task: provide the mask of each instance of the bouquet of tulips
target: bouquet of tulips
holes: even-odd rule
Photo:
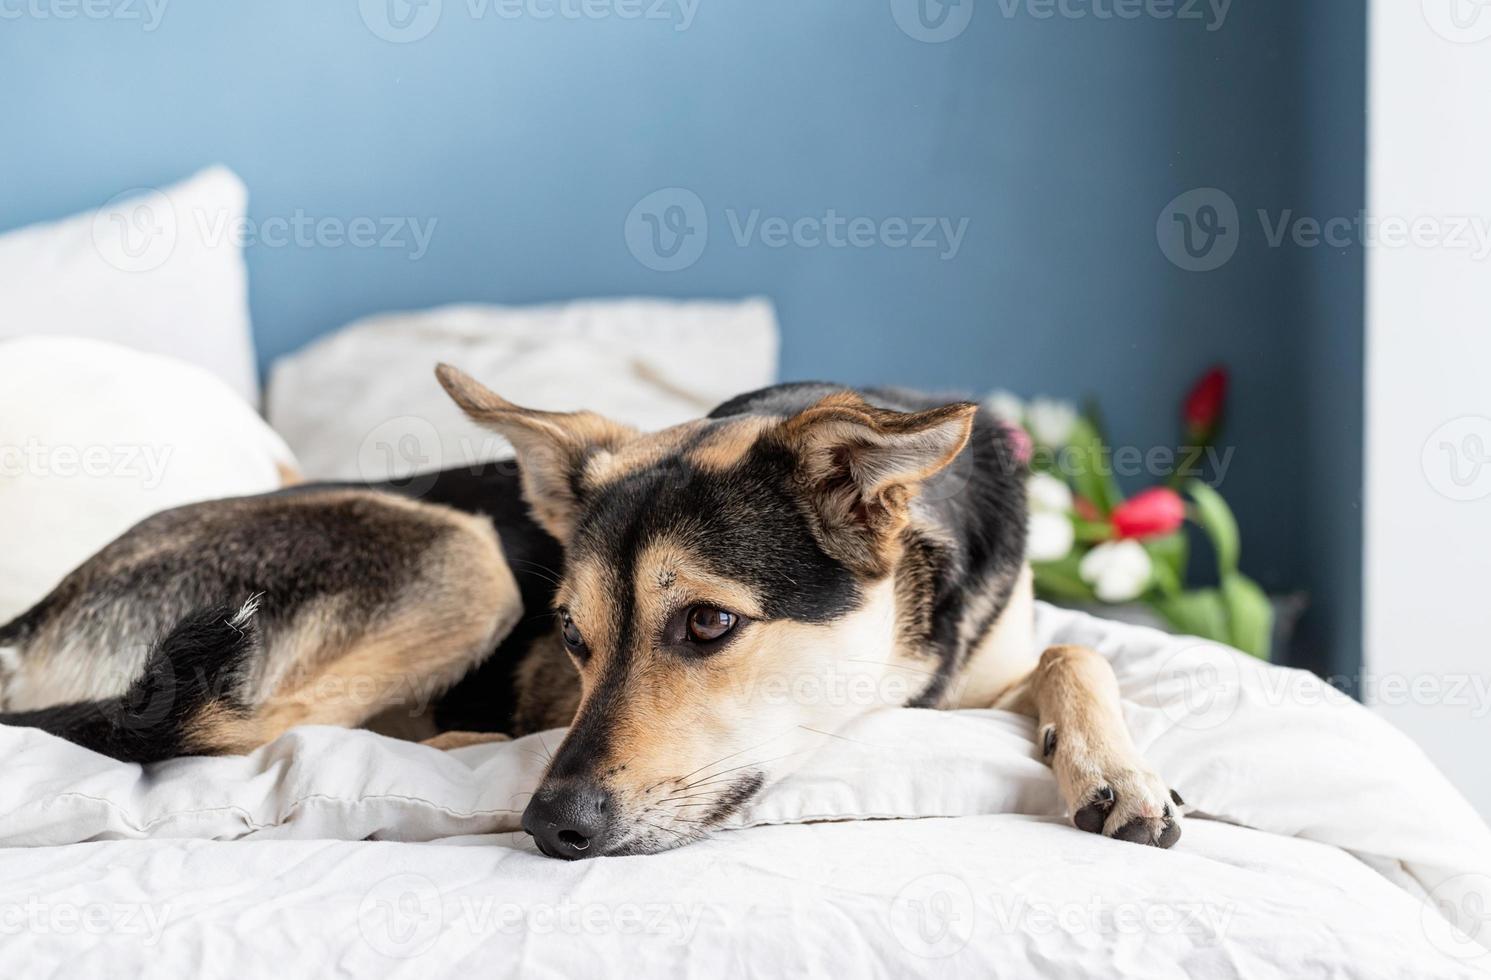
[[[1028,550],[1038,594],[1049,601],[1086,605],[1144,603],[1175,631],[1229,644],[1266,660],[1269,655],[1273,616],[1271,603],[1257,584],[1239,571],[1239,532],[1232,512],[1215,488],[1177,466],[1166,485],[1153,486],[1126,498],[1115,480],[1110,452],[1094,412],[1081,413],[1069,403],[1039,398],[1026,404],[1006,392],[996,392],[985,403],[1007,426],[1020,455],[1030,467]],[[1172,458],[1195,463],[1213,447],[1220,427],[1227,382],[1226,373],[1219,367],[1208,372],[1193,388],[1184,402],[1185,443]],[[1216,584],[1196,588],[1187,584],[1190,543],[1185,527],[1188,520],[1209,539],[1216,559]]]

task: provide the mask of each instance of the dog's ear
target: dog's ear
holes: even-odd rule
[[[502,435],[514,446],[521,471],[524,494],[537,521],[562,542],[568,541],[581,501],[584,467],[595,454],[613,451],[637,434],[634,430],[591,412],[550,412],[523,408],[506,401],[463,372],[445,363],[436,367],[436,377],[455,403],[475,422]]]
[[[781,432],[796,461],[796,486],[817,519],[819,538],[828,553],[862,575],[875,578],[891,571],[898,536],[908,521],[910,503],[922,483],[949,465],[968,442],[977,406],[961,402],[910,414],[874,407],[855,394],[846,392],[829,396],[782,423]]]

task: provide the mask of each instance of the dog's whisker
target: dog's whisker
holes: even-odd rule
[[[884,747],[860,740],[850,738],[831,732],[827,732],[804,725],[798,725],[797,727],[805,731],[848,742],[859,745],[875,748],[884,748]]]
[[[755,745],[746,747],[698,768],[692,772],[671,780],[681,784],[693,777],[712,767],[744,753],[761,747],[779,739],[786,733],[778,734]],[[659,785],[671,781],[666,779],[654,785]],[[719,772],[705,778],[711,778],[720,774]],[[727,772],[735,770],[724,770]]]
[[[697,781],[678,788],[684,791],[720,781],[719,777],[738,770],[760,766],[784,759],[816,749],[816,745],[808,748],[789,753],[769,759],[759,760],[711,774],[706,780]]]

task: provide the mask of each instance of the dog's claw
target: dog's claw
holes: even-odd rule
[[[1079,829],[1091,833],[1101,833],[1116,796],[1110,786],[1102,786],[1096,793],[1092,801],[1078,810],[1074,816],[1074,823]]]
[[[1054,726],[1048,726],[1045,730],[1043,740],[1043,755],[1047,758],[1051,757],[1055,751],[1057,744],[1056,730]]]
[[[1185,802],[1178,792],[1172,788],[1170,791],[1170,795],[1173,802],[1178,806],[1186,806]]]

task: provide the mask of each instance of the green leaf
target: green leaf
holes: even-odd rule
[[[1085,521],[1074,517],[1072,521],[1076,540],[1085,543],[1096,543],[1112,539],[1114,532],[1112,525],[1107,523]]]
[[[1183,589],[1188,557],[1188,543],[1183,530],[1147,540],[1142,543],[1150,555],[1154,571],[1154,579],[1162,591],[1168,594],[1178,593]]]
[[[1110,461],[1103,442],[1093,425],[1087,419],[1079,419],[1074,425],[1068,445],[1062,455],[1069,465],[1071,482],[1077,493],[1091,502],[1105,518],[1123,499],[1111,470]]]
[[[1079,576],[1078,567],[1080,556],[1074,554],[1053,562],[1031,562],[1035,585],[1038,596],[1047,599],[1086,602],[1097,601],[1091,589]]]
[[[1236,573],[1239,558],[1240,546],[1238,526],[1231,510],[1218,492],[1201,480],[1192,480],[1187,485],[1187,490],[1196,504],[1193,517],[1209,536],[1216,552],[1220,579],[1225,580],[1228,575]]]
[[[1151,606],[1179,632],[1223,643],[1230,643],[1229,619],[1226,605],[1219,590],[1213,589],[1201,589],[1152,600]]]
[[[1250,579],[1238,572],[1222,577],[1221,591],[1227,610],[1232,645],[1260,659],[1269,660],[1273,625],[1273,612],[1271,604],[1262,589]]]

